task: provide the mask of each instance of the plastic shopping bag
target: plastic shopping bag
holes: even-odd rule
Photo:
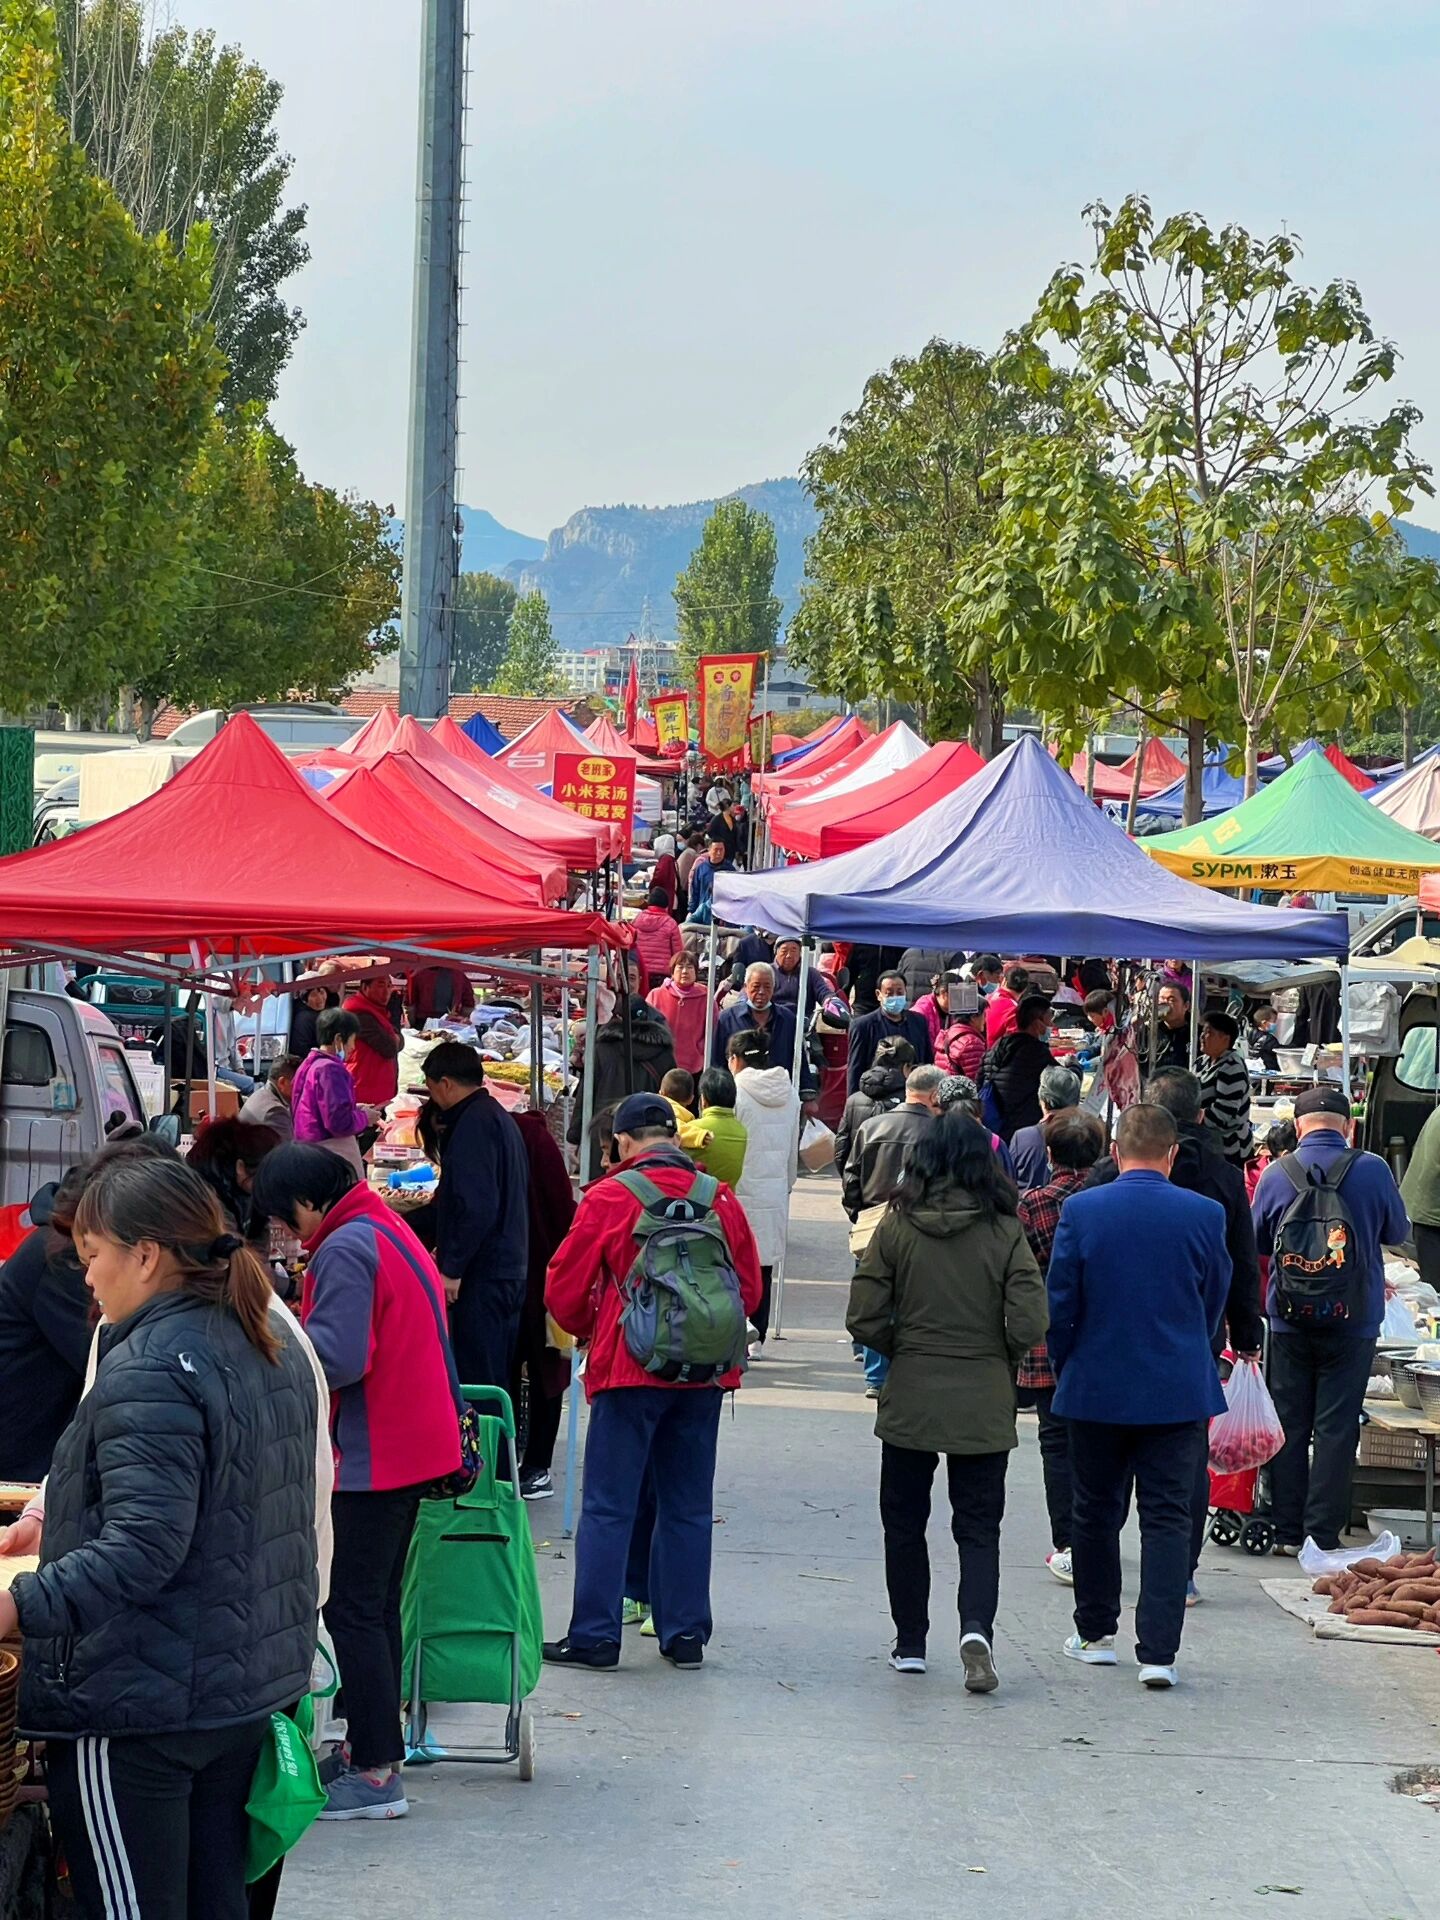
[[[820,1172],[834,1164],[835,1150],[835,1137],[832,1131],[817,1119],[812,1117],[806,1121],[800,1138],[799,1153],[800,1162],[811,1172]]]
[[[1404,1544],[1395,1533],[1386,1529],[1372,1542],[1355,1547],[1332,1550],[1321,1550],[1308,1535],[1298,1558],[1299,1567],[1310,1579],[1346,1571],[1362,1559],[1373,1558],[1384,1561],[1402,1552]]]
[[[1232,1473],[1257,1468],[1272,1459],[1284,1444],[1284,1432],[1257,1361],[1238,1360],[1225,1387],[1227,1410],[1211,1419],[1209,1432],[1210,1466],[1219,1473]]]

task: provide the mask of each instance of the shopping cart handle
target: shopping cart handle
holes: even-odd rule
[[[463,1399],[480,1410],[501,1420],[505,1435],[513,1440],[516,1434],[513,1404],[508,1392],[495,1386],[467,1385],[461,1384],[460,1389]]]

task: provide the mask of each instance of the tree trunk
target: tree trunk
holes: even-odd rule
[[[157,701],[147,696],[140,696],[138,703],[138,714],[137,735],[141,743],[150,742],[157,710]]]
[[[1087,736],[1087,760],[1085,784],[1086,798],[1094,803],[1096,736],[1092,730]]]
[[[1127,831],[1133,836],[1135,829],[1141,795],[1142,777],[1145,752],[1150,736],[1142,732],[1139,737],[1136,750],[1127,813]]]
[[[1258,789],[1258,763],[1260,751],[1260,742],[1257,728],[1247,724],[1245,744],[1245,763],[1243,797],[1248,800]]]
[[[976,671],[973,682],[973,701],[970,731],[971,744],[982,757],[989,759],[992,755],[992,688],[988,670],[983,665]]]
[[[1203,719],[1186,720],[1187,760],[1185,783],[1184,825],[1198,824],[1203,817],[1203,765],[1205,754],[1205,724]]]
[[[990,740],[986,757],[993,758],[1004,750],[1004,725],[1006,708],[1004,694],[990,684]]]
[[[1407,770],[1413,765],[1414,739],[1414,710],[1409,704],[1402,704],[1401,711],[1402,751],[1402,765]]]

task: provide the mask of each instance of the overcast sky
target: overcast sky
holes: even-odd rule
[[[1351,277],[1404,358],[1390,393],[1414,399],[1429,416],[1418,444],[1440,465],[1440,112],[1440,6],[1422,0],[1033,0],[1021,7],[969,0],[473,0],[461,498],[541,536],[583,504],[683,502],[789,472],[855,400],[871,370],[938,333],[988,347],[1027,313],[1056,263],[1089,254],[1081,205],[1143,189],[1161,214],[1185,207],[1268,234],[1285,225],[1303,237],[1307,278]],[[276,415],[314,477],[398,504],[403,494],[421,0],[172,0],[175,17],[237,41],[286,87],[280,132],[295,161],[291,193],[308,204],[312,264],[290,289],[309,321],[282,387]],[[1415,517],[1440,525],[1432,502]]]

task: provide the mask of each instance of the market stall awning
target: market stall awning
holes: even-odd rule
[[[431,739],[465,763],[489,770],[490,755],[469,733],[445,714],[433,722],[428,730]]]
[[[1367,798],[1370,804],[1398,824],[1431,840],[1440,840],[1440,747],[1426,753],[1409,769],[1372,789]]]
[[[772,820],[771,837],[777,845],[813,858],[841,853],[867,845],[899,828],[943,799],[984,767],[985,763],[967,742],[943,742],[925,751],[921,758],[870,787],[831,801],[822,793],[818,804],[781,805]]]
[[[1320,752],[1305,757],[1242,804],[1217,819],[1139,841],[1146,854],[1170,870],[1206,887],[1253,888],[1288,891],[1298,888],[1366,894],[1414,893],[1421,872],[1440,866],[1440,849],[1387,816],[1361,796]]]
[[[798,763],[801,758],[826,742],[838,731],[847,726],[850,717],[842,713],[835,715],[782,751],[774,751],[773,764],[777,770]]]
[[[1112,957],[1305,958],[1347,950],[1346,916],[1259,908],[1199,889],[1169,874],[1089,801],[1034,737],[1024,736],[969,780],[903,827],[856,851],[808,864],[753,874],[718,873],[715,884],[716,915],[732,925],[758,925],[778,933],[916,945]]]
[[[858,750],[875,751],[868,743],[875,737],[855,716],[850,716],[804,757],[785,756],[787,763],[781,770],[757,774],[752,783],[753,789],[770,801],[797,790],[798,783],[832,772],[845,763],[851,762]],[[846,772],[855,770],[853,763],[844,766]]]
[[[551,861],[546,892],[539,873],[520,874],[491,855],[484,840],[488,824],[478,812],[472,812],[473,827],[465,832],[430,805],[411,783],[402,798],[398,787],[407,777],[395,769],[406,756],[391,756],[374,767],[363,766],[338,774],[322,793],[323,803],[370,839],[425,870],[519,905],[543,907],[564,895],[564,871]],[[382,769],[392,770],[390,779],[382,777]]]
[[[789,791],[780,804],[787,807],[808,806],[838,798],[850,797],[921,760],[928,750],[926,742],[902,721],[868,740],[842,763]]]
[[[1293,752],[1291,763],[1295,764],[1312,754],[1322,754],[1342,777],[1358,792],[1367,793],[1375,786],[1375,778],[1349,758],[1337,744],[1324,744],[1311,737],[1301,743]],[[1287,771],[1287,762],[1281,753],[1259,761],[1257,769],[1262,782],[1269,782]]]
[[[504,735],[482,712],[478,711],[466,720],[460,730],[478,747],[489,756],[496,754],[505,743]]]
[[[1222,744],[1207,754],[1202,767],[1201,777],[1203,814],[1205,818],[1228,811],[1244,799],[1244,779],[1228,771],[1228,763],[1235,750]],[[1183,768],[1180,776],[1168,786],[1147,797],[1142,811],[1146,815],[1161,819],[1183,820],[1185,811],[1185,772]]]
[[[382,751],[394,737],[399,721],[396,710],[384,705],[353,735],[345,742],[342,751],[360,757]]]
[[[1160,739],[1152,737],[1144,743],[1139,794],[1145,797],[1161,792],[1184,775],[1184,763]],[[1118,767],[1097,760],[1093,784],[1093,794],[1096,799],[1128,802],[1131,796],[1134,770],[1138,755],[1133,754]],[[1074,757],[1069,770],[1079,785],[1085,787],[1087,776],[1087,756],[1082,752]]]
[[[524,884],[539,886],[542,900],[563,902],[567,888],[567,863],[582,868],[596,856],[592,840],[572,863],[561,850],[542,848],[530,837],[503,823],[499,806],[482,807],[460,790],[461,784],[440,775],[408,753],[398,752],[386,755],[367,770],[386,793],[400,818],[405,819],[414,810],[444,822],[459,846],[478,836],[487,857]]]
[[[0,922],[7,946],[25,949],[187,955],[196,966],[337,949],[404,943],[464,953],[624,943],[625,935],[599,917],[518,906],[424,871],[359,832],[323,803],[274,744],[242,712],[160,791],[107,821],[59,841],[0,860]]]
[[[675,762],[642,754],[626,739],[607,714],[602,714],[585,730],[587,739],[603,754],[612,758],[630,758],[635,761],[637,774],[654,779],[674,779],[680,770]]]

